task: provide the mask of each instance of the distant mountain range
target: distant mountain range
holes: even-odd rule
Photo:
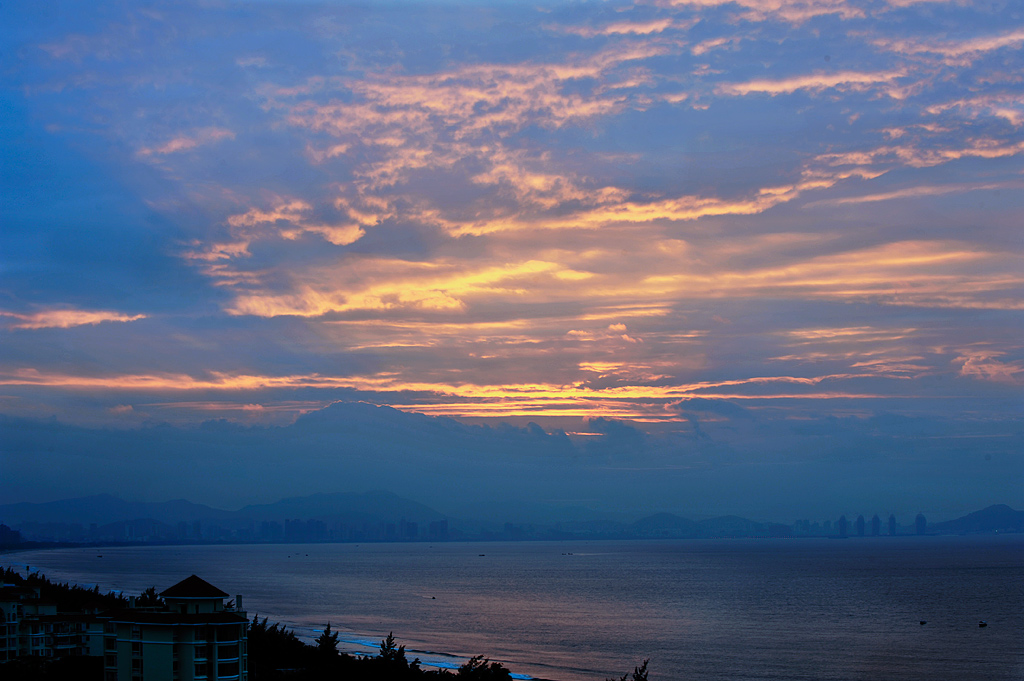
[[[235,517],[261,521],[268,520],[283,521],[291,518],[314,519],[328,521],[354,523],[377,522],[397,522],[404,519],[408,521],[427,522],[444,519],[444,515],[425,505],[398,496],[389,492],[376,491],[359,494],[347,493],[316,494],[308,496],[288,498],[269,504],[247,506],[234,513]]]
[[[128,502],[108,494],[42,503],[23,503],[0,505],[0,522],[22,531],[26,539],[73,541],[94,539],[138,541],[163,540],[295,540],[328,541],[442,538],[486,538],[501,539],[565,537],[650,538],[781,537],[794,535],[790,525],[762,523],[736,516],[726,516],[695,521],[669,513],[659,513],[628,523],[593,514],[589,518],[581,508],[566,509],[565,518],[532,525],[505,525],[504,529],[486,529],[486,524],[474,521],[450,520],[433,508],[383,490],[363,493],[332,493],[289,498],[268,504],[251,505],[232,512],[182,500],[162,502]],[[1024,513],[1003,505],[995,505],[957,519],[929,525],[927,534],[979,534],[1003,532],[1024,532]]]
[[[174,500],[163,502],[128,502],[108,494],[90,496],[43,503],[25,502],[0,506],[0,521],[12,527],[26,522],[45,523],[58,523],[103,524],[141,519],[150,519],[165,523],[188,522],[199,520],[223,519],[232,516],[230,512],[182,500]]]
[[[691,520],[668,513],[660,513],[640,519],[632,524],[633,534],[644,537],[691,538],[783,536],[790,536],[793,530],[787,525],[769,523],[760,523],[736,516],[726,516],[696,521]]]
[[[270,504],[250,505],[236,511],[228,511],[180,500],[161,502],[127,502],[111,495],[98,495],[44,503],[23,503],[0,505],[0,521],[12,527],[25,523],[73,523],[102,525],[144,519],[169,524],[199,521],[224,523],[230,525],[245,521],[283,521],[289,519],[317,520],[339,522],[397,522],[401,520],[427,522],[445,518],[442,514],[424,505],[384,491],[363,493],[318,494],[284,499]]]

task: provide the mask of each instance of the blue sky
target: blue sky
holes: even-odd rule
[[[216,418],[277,434],[335,402],[363,402],[499,428],[538,423],[542,439],[564,431],[577,452],[578,480],[607,473],[610,451],[645,470],[676,471],[655,505],[675,508],[696,482],[682,470],[719,470],[721,507],[729,507],[728,480],[766,480],[762,508],[818,486],[824,478],[858,455],[932,480],[914,502],[950,513],[983,501],[1020,503],[1021,462],[1024,154],[1024,15],[1016,3],[669,0],[632,3],[6,3],[0,11],[0,135],[5,151],[0,160],[0,410],[12,430],[42,420],[120,438],[134,434],[142,452],[160,424],[187,431]],[[71,441],[54,457],[21,438],[2,455],[20,472],[1,492],[12,500],[119,489],[54,477],[64,455],[87,461]],[[844,503],[896,494],[869,474]],[[493,442],[480,452],[499,477],[516,456]],[[431,440],[418,455],[426,467],[447,445]],[[602,496],[582,488],[570,501],[591,503]],[[847,447],[862,436],[871,452]]]

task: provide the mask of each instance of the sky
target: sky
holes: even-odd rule
[[[441,506],[455,502],[567,505],[625,513],[667,509],[695,516],[737,511],[774,519],[856,512],[958,514],[993,503],[1024,505],[1024,11],[1018,3],[930,0],[656,0],[649,2],[7,2],[0,6],[0,408],[4,498],[12,502],[109,492],[145,501],[181,497],[225,507],[302,493],[386,487]]]

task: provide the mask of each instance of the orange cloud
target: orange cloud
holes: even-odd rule
[[[425,222],[436,224],[454,236],[479,235],[504,232],[542,229],[546,230],[587,229],[593,230],[616,224],[645,223],[660,221],[689,221],[709,216],[759,214],[777,205],[794,200],[806,191],[824,189],[852,176],[862,177],[871,174],[858,169],[845,172],[827,172],[807,173],[803,180],[795,184],[761,188],[752,195],[734,199],[700,196],[689,196],[645,202],[627,201],[623,190],[612,187],[606,187],[589,194],[589,203],[596,204],[584,210],[558,216],[518,214],[482,218],[467,221],[447,218],[433,210],[420,212],[416,217]]]
[[[466,157],[487,161],[494,153],[494,142],[532,124],[554,129],[583,122],[624,109],[630,97],[619,90],[648,82],[636,69],[620,75],[617,68],[668,52],[671,46],[647,42],[614,44],[594,56],[575,55],[564,63],[475,64],[431,74],[372,73],[360,79],[311,79],[297,88],[266,89],[268,107],[283,110],[288,124],[328,134],[339,140],[324,149],[310,149],[310,156],[318,163],[340,150],[372,149],[373,160],[362,163],[355,170],[361,189],[373,190],[395,185],[417,169],[449,167]],[[310,99],[294,100],[320,91],[344,90],[355,95],[354,101],[315,102]],[[587,95],[564,87],[568,82],[588,78],[601,84]]]
[[[455,140],[482,131],[516,130],[534,121],[555,128],[621,107],[622,101],[618,96],[590,98],[561,91],[562,84],[572,79],[605,77],[607,71],[625,62],[645,59],[666,52],[663,46],[645,44],[617,46],[592,57],[565,64],[472,65],[434,74],[407,76],[388,74],[372,74],[362,80],[337,83],[357,94],[363,101],[325,105],[303,102],[290,106],[288,120],[293,124],[342,136],[352,135],[354,140],[375,140],[383,147],[403,145],[413,136],[439,134],[441,126],[455,128]],[[292,94],[278,89],[271,96],[280,97]],[[380,133],[390,129],[389,137]]]
[[[794,296],[806,298],[861,299],[883,304],[990,309],[1024,309],[1024,303],[1015,294],[1024,283],[1018,256],[973,250],[955,242],[910,241],[882,245],[856,251],[818,256],[804,261],[746,270],[721,269],[711,272],[692,272],[681,274],[653,274],[646,277],[647,290],[669,296],[703,297]]]
[[[145,314],[129,315],[111,311],[96,311],[64,309],[42,311],[30,314],[23,314],[0,311],[0,315],[13,318],[20,321],[9,324],[9,328],[23,329],[68,328],[90,325],[94,325],[106,322],[129,322],[147,318]]]
[[[1018,127],[1024,122],[1024,97],[1010,94],[999,94],[957,99],[953,101],[932,105],[926,108],[926,112],[933,115],[956,109],[974,120],[984,116],[1005,119],[1011,126]]]
[[[137,154],[142,157],[147,157],[157,155],[162,156],[190,150],[225,139],[234,139],[235,135],[232,131],[222,128],[211,127],[199,130],[187,135],[180,135],[158,145],[150,147],[144,147],[138,150]]]
[[[620,320],[642,320],[663,317],[669,313],[669,305],[656,303],[629,305],[591,305],[574,314],[540,315],[483,321],[450,316],[432,317],[427,319],[389,318],[335,320],[324,322],[332,347],[354,350],[363,349],[450,347],[480,344],[485,352],[497,352],[499,346],[518,345],[528,346],[557,341],[563,338],[588,342],[620,338],[622,331],[616,334],[608,330],[606,322]],[[682,340],[702,337],[703,331],[671,333],[672,340]],[[478,357],[476,350],[468,348],[459,352]],[[340,333],[330,333],[336,327]],[[597,329],[589,329],[596,322]]]
[[[569,175],[557,175],[545,169],[551,165],[547,153],[537,158],[529,158],[522,152],[511,151],[499,146],[489,156],[489,169],[470,178],[473,183],[480,185],[492,185],[508,189],[517,199],[517,210],[524,211],[531,209],[551,209],[568,202],[588,204],[625,200],[627,191],[611,187],[597,189],[581,187],[576,177]]]
[[[742,9],[739,13],[739,17],[747,21],[764,21],[770,19],[785,21],[796,24],[800,24],[818,16],[837,14],[844,19],[859,18],[864,16],[863,9],[856,4],[845,0],[661,0],[658,4],[676,7],[689,7],[702,8],[726,6],[734,6]]]
[[[648,35],[660,33],[672,27],[675,22],[671,19],[658,19],[639,22],[627,21],[616,22],[597,27],[579,26],[571,26],[551,27],[562,32],[587,37],[618,35]],[[685,24],[686,28],[691,24]]]
[[[575,329],[569,330],[566,335],[574,339],[591,341],[595,340],[612,339],[624,341],[628,343],[643,343],[643,339],[631,336],[627,333],[628,330],[626,325],[622,323],[615,323],[607,326],[607,328],[596,331],[590,331]]]
[[[806,328],[784,331],[785,335],[799,341],[808,342],[846,342],[853,339],[859,343],[883,340],[902,340],[917,330],[912,328],[902,329],[882,329],[870,326],[862,326],[860,327]]]
[[[967,65],[982,54],[1005,48],[1019,48],[1024,42],[1024,29],[1018,29],[1000,34],[980,36],[964,40],[927,40],[892,38],[877,38],[873,42],[877,47],[900,54],[909,55],[933,54],[942,57],[949,65]]]
[[[831,166],[889,164],[895,166],[901,165],[918,168],[931,167],[963,158],[998,158],[1014,156],[1024,152],[1024,141],[1008,142],[990,138],[976,138],[967,140],[966,146],[927,149],[914,145],[902,145],[878,147],[870,150],[818,155],[815,160],[827,162]]]
[[[580,338],[596,337],[594,329],[582,326],[575,320],[604,319],[611,325],[629,316],[663,315],[671,301],[765,296],[812,299],[868,300],[885,305],[1014,309],[1024,306],[1017,294],[1024,281],[1018,255],[995,253],[952,241],[906,241],[835,253],[835,234],[771,234],[754,237],[720,235],[695,247],[679,239],[636,240],[628,229],[607,228],[588,237],[596,246],[571,249],[540,249],[535,240],[518,245],[535,258],[514,260],[517,245],[508,242],[501,254],[474,261],[446,257],[430,262],[348,255],[326,266],[272,274],[273,290],[254,276],[227,309],[233,315],[318,317],[359,312],[390,314],[402,310],[428,315],[418,338],[389,336],[379,327],[386,344],[416,344],[438,337],[427,332],[436,322],[439,335],[446,328],[467,330],[471,327],[446,326],[458,318],[509,303],[537,305],[565,301],[586,301],[578,317],[568,319],[560,329],[550,328],[542,318],[536,322],[548,338],[563,338],[570,329]],[[382,338],[357,334],[360,346],[379,346]],[[631,262],[644,262],[643,277],[625,265]],[[771,201],[791,195],[781,192],[767,195]],[[607,306],[614,301],[624,306],[620,310]]]
[[[736,37],[720,37],[702,41],[691,48],[691,53],[697,56],[704,54],[712,50],[725,46],[731,46],[740,43],[740,38]]]
[[[499,398],[522,396],[537,398],[596,397],[602,396],[623,399],[672,399],[706,391],[726,387],[775,384],[817,386],[824,382],[870,377],[861,373],[833,374],[814,377],[766,376],[718,381],[707,381],[667,386],[629,385],[598,389],[575,384],[533,383],[482,384],[411,380],[406,376],[388,372],[366,376],[325,376],[318,374],[276,376],[209,372],[209,378],[201,379],[185,374],[162,373],[103,376],[87,376],[43,372],[33,369],[22,369],[0,374],[0,385],[18,385],[125,390],[254,390],[278,388],[347,388],[371,392],[422,392],[467,398]],[[766,397],[760,393],[750,398]]]
[[[278,225],[277,233],[284,239],[295,240],[307,233],[319,234],[327,241],[336,245],[348,245],[360,239],[365,233],[360,224],[328,225],[312,222],[304,216],[312,210],[312,205],[301,200],[292,200],[279,203],[269,211],[254,208],[243,214],[230,216],[227,221],[229,225],[235,228],[254,227],[265,225]],[[257,234],[250,230],[240,230],[240,233],[250,236]],[[283,223],[288,226],[279,226]]]
[[[722,95],[739,96],[755,93],[762,93],[774,96],[781,94],[790,94],[799,90],[817,92],[827,89],[836,89],[846,91],[861,91],[883,85],[888,85],[906,74],[902,71],[863,72],[845,71],[835,73],[821,72],[777,80],[767,79],[758,79],[740,83],[725,83],[716,87],[715,92]]]
[[[995,359],[1006,354],[1000,351],[984,349],[969,348],[961,351],[955,361],[962,363],[959,373],[962,376],[974,378],[981,380],[1017,385],[1024,384],[1024,365],[1020,362],[1005,362]]]
[[[992,190],[1012,188],[1024,188],[1024,183],[989,183],[987,184],[969,184],[911,187],[882,193],[822,200],[805,204],[809,207],[817,205],[839,205],[869,203],[883,201],[932,196],[939,196],[983,190]]]
[[[359,310],[386,310],[406,308],[434,311],[461,311],[467,297],[505,295],[516,297],[559,281],[588,278],[586,272],[578,272],[554,263],[537,260],[469,268],[454,262],[422,263],[382,258],[363,258],[349,260],[344,273],[345,281],[338,280],[333,268],[313,274],[318,284],[302,284],[292,293],[278,295],[261,293],[238,296],[229,310],[229,314],[265,316],[292,315],[314,317],[329,313]]]

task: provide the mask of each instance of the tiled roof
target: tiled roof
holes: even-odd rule
[[[189,577],[163,591],[160,595],[166,598],[225,598],[230,595],[215,587],[194,574]]]

